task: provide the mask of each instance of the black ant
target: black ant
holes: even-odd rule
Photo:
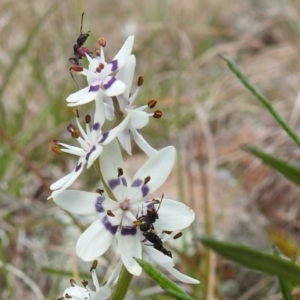
[[[153,232],[148,231],[143,233],[144,237],[153,244],[154,249],[155,249],[172,258],[172,252],[163,247],[163,245],[162,241],[159,237],[158,235],[157,235]]]
[[[158,212],[159,209],[164,196],[163,194],[161,200],[153,199],[151,204],[151,208],[148,208],[147,211],[147,215],[143,215],[138,218],[134,223],[137,226],[139,226],[141,231],[146,232],[150,230],[154,230],[153,222],[154,224],[156,220],[159,219]],[[159,204],[159,206],[157,210],[155,210],[154,204]]]

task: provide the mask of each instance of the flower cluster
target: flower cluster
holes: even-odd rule
[[[176,152],[173,146],[166,147],[158,151],[148,144],[139,131],[149,123],[149,117],[160,118],[162,114],[159,110],[149,113],[144,110],[155,108],[156,100],[151,100],[141,107],[135,107],[134,102],[143,83],[143,78],[139,77],[137,81],[137,88],[131,93],[136,62],[135,56],[131,54],[134,39],[131,35],[125,42],[118,54],[109,62],[105,61],[104,50],[107,42],[102,38],[98,39],[99,47],[94,54],[87,50],[83,53],[88,61],[89,65],[87,69],[83,68],[78,60],[73,59],[77,64],[71,69],[87,77],[88,86],[66,97],[67,105],[72,107],[82,105],[94,101],[95,105],[94,116],[86,115],[84,119],[86,125],[84,130],[78,110],[74,108],[75,124],[68,124],[67,129],[73,139],[77,139],[78,147],[55,140],[51,149],[56,153],[66,152],[78,156],[78,161],[72,172],[51,185],[52,194],[49,198],[53,199],[55,203],[69,212],[84,215],[95,215],[95,221],[82,233],[77,242],[76,251],[79,257],[86,261],[93,261],[106,252],[116,239],[121,259],[118,266],[123,264],[130,273],[137,276],[143,271],[134,258],[141,258],[160,265],[182,282],[191,283],[199,283],[199,281],[185,275],[175,269],[171,251],[165,248],[165,241],[172,238],[179,238],[181,230],[190,226],[195,217],[193,210],[180,202],[160,196],[156,199],[151,196],[167,179],[174,165]],[[94,165],[100,176],[100,188],[93,192],[73,190],[67,190],[80,175],[85,167],[89,168]],[[131,156],[131,137],[149,159],[143,164],[132,178],[128,176],[124,167],[121,147]],[[94,282],[96,289],[96,294],[90,290],[85,283],[83,288],[72,282],[72,286],[65,291],[64,300],[69,295],[76,299],[107,299],[111,293],[108,285],[101,288]]]

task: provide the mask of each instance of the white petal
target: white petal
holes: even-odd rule
[[[137,234],[133,235],[128,235],[124,236],[120,234],[118,236],[118,244],[120,251],[121,258],[123,262],[124,265],[130,273],[136,276],[140,275],[142,271],[142,269],[139,265],[134,258],[141,258],[141,244],[140,240],[141,238],[137,230]]]
[[[132,155],[131,148],[131,141],[130,132],[127,126],[118,136],[118,139],[121,145],[124,149],[129,155]]]
[[[106,229],[101,220],[98,220],[93,223],[82,233],[77,242],[76,251],[78,256],[85,261],[90,261],[94,260],[98,257],[105,253],[110,246],[114,236],[110,231]]]
[[[90,167],[94,162],[101,154],[103,150],[103,147],[100,145],[96,145],[94,146],[95,148],[90,154],[87,161],[87,168],[91,168]]]
[[[53,197],[54,202],[61,207],[69,212],[83,215],[87,215],[96,214],[97,212],[95,206],[97,199],[100,195],[99,194],[81,191],[73,190],[65,190],[54,196]]]
[[[103,98],[104,92],[101,90],[100,90],[95,100],[96,104],[96,107],[94,117],[94,125],[97,121],[99,123],[101,128],[102,128],[105,121],[105,111],[103,102]]]
[[[131,115],[130,123],[133,128],[140,129],[147,125],[149,121],[149,117],[147,113],[143,111],[137,110],[132,110],[126,109],[127,113]]]
[[[125,84],[121,81],[111,76],[107,76],[103,82],[103,85],[106,95],[110,97],[119,95],[124,92],[126,88]]]
[[[123,82],[126,86],[126,88],[124,92],[123,91],[124,98],[128,100],[131,89],[131,87],[133,79],[136,63],[136,59],[134,55],[130,55],[124,67],[117,73],[116,78],[117,78]]]
[[[195,214],[193,210],[184,204],[178,201],[163,198],[160,208],[158,212],[159,218],[155,223],[155,228],[164,230],[169,231],[174,231],[181,230],[190,226],[190,224],[195,220]]]
[[[87,88],[84,88],[76,92],[69,95],[66,100],[68,102],[77,102],[81,100],[88,92],[89,91],[89,87],[85,87]]]
[[[100,288],[92,298],[94,300],[104,300],[108,299],[111,295],[111,290],[108,286],[104,286]]]
[[[117,265],[108,279],[106,283],[108,286],[112,286],[112,285],[116,284],[117,281],[120,273],[123,266],[122,260],[119,260],[119,261]]]
[[[201,282],[197,280],[184,274],[180,272],[174,268],[166,268],[173,276],[182,282],[190,284],[198,284]]]
[[[97,96],[100,90],[100,86],[99,87],[99,89],[93,90],[92,91],[92,86],[96,86],[100,84],[99,83],[98,81],[93,81],[92,85],[89,86],[88,88],[88,92],[78,101],[76,102],[72,102],[68,103],[68,106],[71,107],[88,103],[94,100]]]
[[[114,120],[115,116],[113,105],[112,107],[110,104],[104,103],[105,111],[105,113],[106,119],[111,121]]]
[[[174,164],[176,152],[174,146],[169,146],[157,152],[154,156],[150,157],[138,171],[135,175],[133,179],[132,185],[129,190],[128,197],[134,203],[142,200],[141,199],[157,190],[165,181],[169,175],[171,171]],[[144,181],[147,176],[150,176],[150,181],[145,185],[141,184],[140,186],[136,187],[138,182]],[[139,191],[137,194],[137,190]]]
[[[136,143],[145,153],[148,157],[150,157],[156,154],[158,151],[149,145],[143,137],[136,129],[132,129],[131,132],[133,138]]]
[[[129,36],[118,53],[117,54],[113,59],[112,61],[114,60],[118,60],[118,69],[120,69],[124,66],[132,51],[132,49],[134,41],[134,36]]]
[[[65,290],[63,296],[64,294],[64,299],[66,299],[65,296],[68,295],[75,299],[80,300],[88,299],[90,298],[89,293],[86,288],[84,288],[76,285],[71,287],[70,287]]]
[[[152,246],[143,245],[143,255],[146,254],[150,257],[151,260],[157,264],[162,266],[166,268],[172,268],[174,265],[173,259],[170,257],[157,250]]]

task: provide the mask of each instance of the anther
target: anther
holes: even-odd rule
[[[140,226],[144,223],[142,221],[138,220],[134,221],[133,220],[133,224],[136,226]]]
[[[65,298],[68,299],[72,299],[72,297],[70,295],[66,294],[65,293]]]
[[[98,262],[97,260],[94,260],[91,267],[90,272],[93,270],[97,268]]]
[[[57,153],[58,154],[62,153],[61,152],[61,148],[56,144],[53,144],[51,148],[53,152]]]
[[[138,86],[142,86],[144,81],[143,77],[141,75],[138,79],[137,84]]]
[[[97,72],[100,73],[104,67],[104,64],[103,63],[99,63],[98,67],[96,69]]]
[[[71,133],[72,138],[77,139],[80,135],[79,131],[76,130]]]
[[[103,189],[96,189],[96,192],[100,194],[101,196],[104,192],[104,190]]]
[[[106,40],[103,38],[98,38],[98,43],[101,47],[105,47],[106,45]]]
[[[83,280],[82,283],[82,284],[85,288],[88,284],[88,281],[87,280]]]
[[[61,298],[57,298],[57,300],[64,300],[66,298],[62,297]]]
[[[70,70],[72,70],[76,72],[82,72],[83,71],[83,67],[80,65],[74,65],[70,67]]]
[[[67,131],[69,131],[71,133],[76,130],[75,126],[73,124],[69,124],[67,127]]]
[[[87,125],[88,124],[91,122],[91,117],[88,113],[85,117],[85,121]]]
[[[160,200],[158,199],[152,199],[152,203],[155,204],[159,204],[160,202]]]
[[[79,118],[79,113],[78,109],[73,109],[72,111],[74,116],[77,118]]]
[[[99,57],[100,57],[100,53],[101,53],[99,48],[95,48],[95,55]]]
[[[171,234],[173,232],[171,231],[162,231],[167,234]]]
[[[111,210],[107,210],[107,215],[111,217],[115,217],[115,216]]]
[[[181,237],[182,236],[182,232],[180,232],[176,234],[173,238],[173,239],[177,239]]]
[[[70,282],[71,286],[75,286],[76,284],[75,280],[74,279],[70,279]]]
[[[163,117],[162,116],[162,112],[159,110],[158,110],[154,112],[153,117],[158,119],[159,118]]]
[[[150,100],[147,104],[150,109],[154,108],[157,103],[157,101],[155,100]]]
[[[118,177],[122,176],[123,174],[123,169],[121,168],[119,168],[117,169],[118,173]]]
[[[151,177],[150,176],[146,176],[148,177],[145,177],[144,182],[144,184],[146,184],[150,181]]]

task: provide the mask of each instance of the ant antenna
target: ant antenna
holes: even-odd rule
[[[160,208],[162,201],[164,197],[164,195],[163,193],[159,204],[158,210],[157,208],[156,212],[157,213]]]
[[[86,13],[83,12],[81,17],[81,21],[80,34],[82,34],[83,20],[84,14]]]

